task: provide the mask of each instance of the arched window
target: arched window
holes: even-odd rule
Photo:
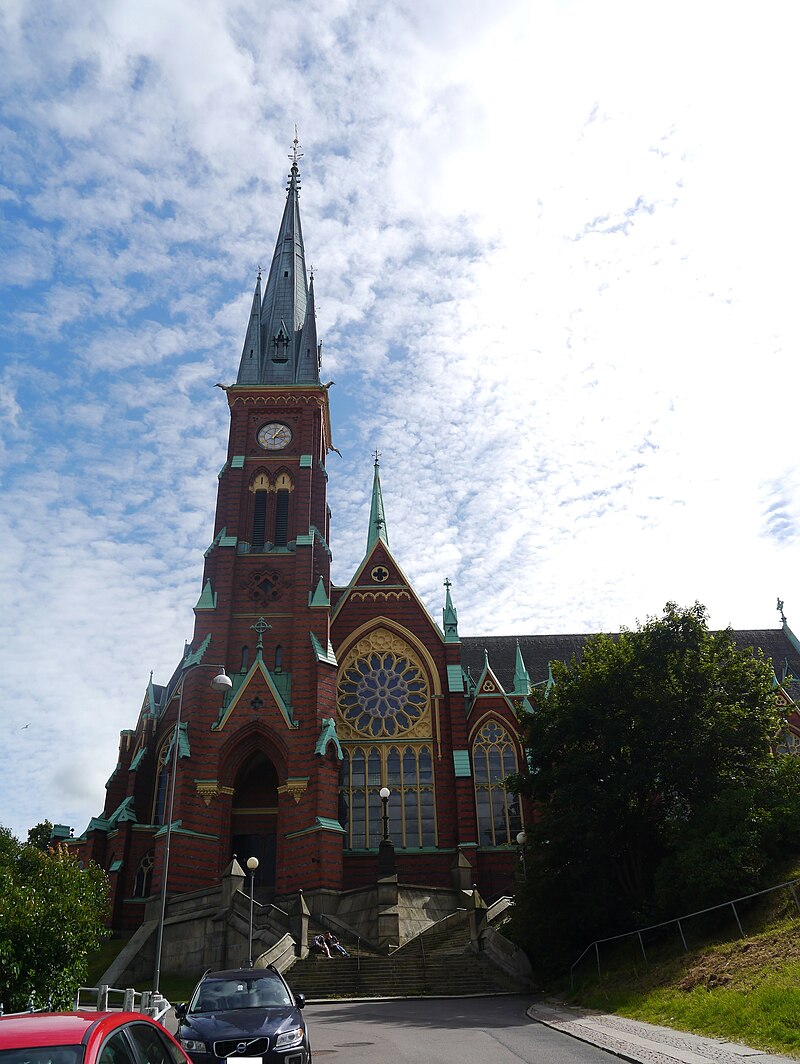
[[[246,673],[248,668],[249,662],[249,649],[247,645],[243,645],[241,649],[241,661],[240,670],[242,673]]]
[[[160,749],[157,760],[157,773],[153,805],[152,824],[160,825],[165,821],[167,789],[170,768],[169,759],[170,742],[168,737],[163,743]]]
[[[281,645],[277,645],[275,648],[274,657],[274,672],[278,673],[282,672],[283,656],[283,649]]]
[[[490,720],[483,724],[473,741],[472,752],[475,793],[480,846],[499,846],[512,844],[521,828],[521,819],[518,799],[506,790],[505,781],[508,776],[517,772],[517,759],[515,746],[511,737],[504,727],[497,721]]]
[[[254,494],[252,535],[251,540],[251,550],[259,552],[264,550],[265,540],[266,521],[269,480],[266,474],[262,473],[255,477],[251,485],[251,490]]]
[[[406,641],[384,629],[379,629],[360,640],[344,660],[339,677],[337,730],[345,751],[340,774],[340,821],[346,832],[347,849],[375,849],[382,838],[382,804],[379,792],[384,785],[391,790],[388,809],[390,837],[396,847],[411,848],[435,847],[437,841],[429,685],[425,670]]]
[[[275,488],[275,514],[273,543],[279,547],[286,546],[288,539],[289,515],[289,497],[293,487],[291,479],[288,473],[280,473],[276,479]]]
[[[137,869],[134,884],[133,897],[147,897],[151,894],[152,872],[154,861],[153,851],[149,851],[142,858]]]

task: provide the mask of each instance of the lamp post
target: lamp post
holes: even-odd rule
[[[395,855],[392,841],[389,836],[389,820],[388,805],[391,792],[389,788],[384,786],[378,791],[382,802],[382,837],[379,847],[379,856],[378,871],[381,878],[395,874]]]
[[[232,681],[225,671],[224,666],[198,662],[184,667],[181,677],[181,686],[173,737],[173,744],[170,773],[163,866],[162,873],[160,908],[155,953],[155,963],[153,979],[153,992],[157,993],[159,988],[168,881],[174,800],[175,793],[182,708],[186,676],[191,671],[198,668],[214,668],[220,670],[211,682],[211,689],[216,692],[223,693],[232,687]]]
[[[250,905],[249,928],[249,967],[253,968],[253,928],[254,906],[254,877],[259,864],[259,859],[253,856],[248,858],[246,863],[250,876]]]
[[[527,839],[526,831],[519,831],[516,836],[516,842],[519,847],[519,853],[523,880],[526,876],[525,859],[525,846]]]

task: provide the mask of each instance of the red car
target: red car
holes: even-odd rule
[[[143,1014],[129,1012],[76,1012],[72,1013],[27,1013],[0,1017],[0,1064],[192,1064],[178,1042],[160,1025]]]

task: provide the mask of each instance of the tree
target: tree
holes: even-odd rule
[[[528,876],[518,903],[517,933],[544,967],[564,964],[594,938],[626,931],[653,918],[720,901],[756,884],[771,856],[767,838],[789,831],[785,807],[777,797],[781,787],[771,748],[781,723],[772,688],[772,669],[762,655],[736,646],[731,631],[709,632],[705,608],[698,604],[684,610],[669,602],[662,615],[616,637],[600,635],[589,638],[580,660],[553,664],[553,683],[524,723],[529,771],[510,781],[511,790],[535,799],[538,816],[528,830]],[[760,814],[772,806],[772,818]]]
[[[20,843],[7,829],[0,827],[0,1000],[8,1012],[26,1008],[31,997],[36,1006],[70,1007],[74,993],[87,976],[87,954],[96,950],[107,933],[104,923],[108,902],[108,880],[103,871],[93,863],[83,870],[63,844],[45,851],[33,845]]]
[[[53,827],[52,823],[48,820],[44,820],[36,825],[28,831],[27,843],[41,850],[46,850],[49,848]]]

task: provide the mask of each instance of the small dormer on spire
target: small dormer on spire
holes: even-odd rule
[[[446,593],[445,605],[443,609],[443,626],[445,637],[445,643],[455,643],[460,642],[458,632],[458,623],[457,612],[453,605],[450,593],[450,589],[452,585],[448,577],[444,582]]]
[[[379,465],[380,453],[376,450],[373,455],[374,465],[374,472],[367,547],[367,554],[372,548],[379,539],[388,547],[389,541],[384,509],[380,479],[380,469]]]

